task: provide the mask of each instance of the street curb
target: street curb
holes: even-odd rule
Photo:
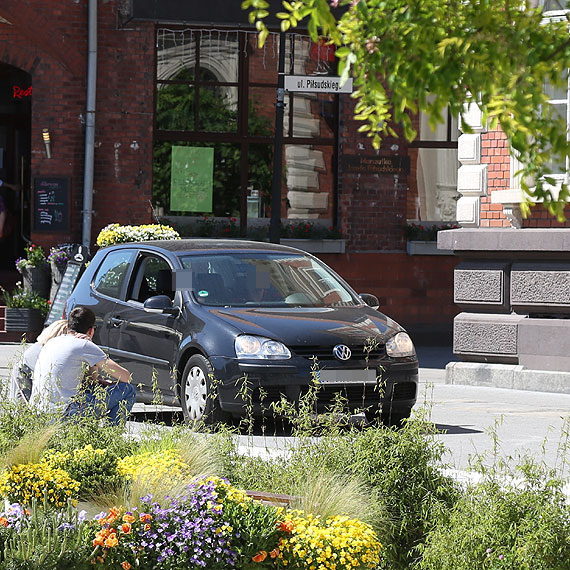
[[[449,362],[445,369],[445,383],[452,385],[463,385],[485,387],[491,387],[518,390],[570,394],[570,372],[535,370],[529,370],[520,365],[492,364],[487,364],[468,362]]]

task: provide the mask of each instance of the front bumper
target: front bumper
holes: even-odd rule
[[[354,362],[344,366],[338,363],[326,363],[321,368],[342,370],[337,382],[324,384],[319,382],[319,375],[315,366],[310,360],[303,358],[265,362],[240,360],[224,357],[210,357],[216,383],[221,409],[236,416],[241,416],[247,408],[256,416],[270,410],[273,402],[278,403],[284,396],[288,402],[297,403],[302,396],[310,393],[309,399],[314,395],[313,405],[316,412],[322,413],[332,408],[335,401],[340,401],[351,413],[390,408],[395,412],[408,412],[416,402],[418,379],[418,362],[416,358],[373,362]],[[372,381],[350,381],[352,371],[356,371],[356,377],[362,378],[362,369],[373,370],[369,375]]]

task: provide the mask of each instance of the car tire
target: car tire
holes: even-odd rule
[[[227,420],[229,416],[221,410],[218,397],[213,388],[214,382],[213,369],[208,359],[199,354],[190,357],[184,368],[180,389],[180,400],[184,419],[188,422],[197,422],[202,421],[208,424],[215,424]]]

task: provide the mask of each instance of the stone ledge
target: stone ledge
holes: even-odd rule
[[[570,394],[570,372],[561,372],[525,369],[522,365],[486,364],[466,362],[452,362],[446,365],[445,383],[452,385],[464,385],[490,387],[531,391]]]
[[[438,248],[452,250],[457,253],[472,252],[480,257],[493,253],[504,255],[508,252],[541,253],[549,252],[562,254],[568,258],[570,251],[570,228],[527,228],[523,229],[507,228],[460,228],[462,229],[444,230],[438,232]]]

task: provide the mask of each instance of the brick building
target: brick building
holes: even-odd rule
[[[0,178],[21,187],[11,196],[17,229],[2,245],[3,283],[15,277],[9,272],[28,239],[47,248],[60,243],[93,243],[100,229],[110,223],[149,224],[158,212],[176,223],[209,215],[237,218],[243,235],[270,217],[269,196],[272,170],[279,34],[271,32],[263,49],[256,48],[256,37],[238,3],[165,3],[149,0],[19,0],[2,0],[0,8]],[[429,130],[422,116],[414,119],[421,135],[410,145],[402,138],[385,140],[380,151],[375,151],[353,118],[354,101],[347,94],[288,92],[285,99],[282,201],[281,218],[285,221],[307,221],[322,228],[337,227],[346,238],[344,253],[318,253],[359,291],[377,294],[385,311],[415,334],[427,333],[434,341],[451,332],[453,316],[459,311],[453,304],[453,270],[459,259],[432,248],[428,255],[412,254],[406,239],[406,224],[454,223],[457,194],[457,122],[450,117],[437,133]],[[336,75],[334,58],[326,46],[314,44],[301,29],[286,35],[286,74],[323,77]],[[186,157],[197,148],[214,150],[204,154],[213,164],[214,179],[209,194],[198,199],[175,190],[179,170],[176,156]],[[506,178],[508,154],[499,133],[488,133],[483,140],[479,166],[488,160],[489,189]],[[507,223],[501,206],[491,202],[490,195],[479,196],[477,225]],[[96,83],[89,79],[89,62],[96,61]],[[89,46],[89,30],[96,24],[96,44]],[[88,139],[90,124],[95,132],[91,147]],[[466,191],[459,200],[474,197]],[[91,108],[88,93],[95,95]]]

